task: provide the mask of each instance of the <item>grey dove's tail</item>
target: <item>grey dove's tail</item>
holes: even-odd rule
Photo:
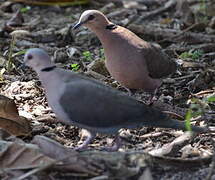
[[[167,118],[165,119],[167,120],[161,121],[155,121],[154,123],[154,127],[168,128],[177,129],[185,131],[188,131],[187,127],[186,129],[185,120],[184,122],[182,121],[175,120]],[[210,130],[206,127],[200,127],[191,125],[191,130],[195,132],[202,133],[210,132]]]

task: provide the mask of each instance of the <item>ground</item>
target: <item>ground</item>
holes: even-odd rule
[[[26,49],[37,47],[42,48],[48,52],[57,66],[75,71],[100,80],[112,87],[129,94],[124,88],[109,75],[104,66],[104,56],[102,46],[96,35],[85,28],[73,32],[70,27],[76,23],[82,11],[89,9],[97,9],[103,11],[112,22],[129,28],[145,40],[160,44],[164,51],[178,63],[178,71],[164,80],[156,95],[157,101],[153,106],[166,111],[175,118],[184,119],[186,112],[200,112],[201,117],[193,118],[193,124],[213,126],[215,107],[214,100],[207,100],[215,95],[215,19],[208,9],[209,5],[204,2],[177,3],[173,0],[168,2],[166,0],[158,1],[144,2],[135,1],[137,5],[125,1],[124,4],[107,1],[98,2],[93,1],[89,4],[63,7],[55,6],[38,6],[15,3],[11,4],[5,1],[1,1],[0,16],[0,78],[1,94],[14,99],[20,115],[28,119],[31,123],[31,135],[17,137],[25,143],[30,143],[35,136],[39,135],[47,137],[58,142],[66,147],[75,147],[82,142],[85,133],[81,129],[58,122],[54,114],[48,106],[44,91],[36,74],[32,69],[20,67],[23,61],[23,55]],[[32,173],[31,178],[44,179],[88,179],[95,176],[99,179],[107,179],[111,178],[126,179],[175,179],[214,179],[212,170],[214,166],[213,155],[214,133],[209,133],[195,135],[191,137],[188,135],[184,137],[183,132],[169,129],[143,127],[135,130],[124,130],[120,133],[124,140],[123,144],[118,153],[102,154],[100,147],[111,143],[113,136],[98,135],[94,142],[90,145],[90,156],[95,157],[101,165],[101,171],[95,175],[83,175],[69,171],[63,173],[59,170],[40,171],[36,174]],[[147,103],[151,95],[141,91],[135,91],[132,95],[138,100]],[[9,174],[0,172],[0,177],[7,179],[13,175],[16,177],[24,172],[17,174],[13,173]],[[111,162],[114,168],[117,163],[115,159],[119,158],[120,167],[115,169],[110,167]],[[143,158],[142,154],[148,152],[151,155]],[[82,152],[81,156],[85,158],[89,155]],[[144,163],[137,160],[148,159]],[[176,138],[182,140],[177,143]],[[215,5],[211,2],[211,8]],[[160,154],[161,158],[155,158]]]

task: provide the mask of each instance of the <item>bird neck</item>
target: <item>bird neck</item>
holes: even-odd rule
[[[46,72],[47,72],[51,71],[57,67],[54,65],[52,66],[46,67],[40,70]]]
[[[50,62],[50,63],[45,64],[47,65],[39,66],[33,69],[37,72],[37,73],[39,76],[42,75],[46,75],[51,73],[58,67],[54,66],[56,65],[54,64]]]
[[[42,85],[46,88],[50,88],[50,83],[51,85],[51,86],[55,86],[56,83],[58,83],[60,78],[56,72],[57,68],[58,67],[51,65],[53,66],[48,66],[42,69],[40,69],[40,71],[38,73],[39,78],[42,83]],[[46,86],[49,85],[49,87]]]
[[[92,29],[92,30],[97,36],[101,42],[103,46],[103,48],[106,44],[108,42],[112,40],[111,35],[113,32],[118,26],[110,22],[111,23],[106,24],[106,25],[99,28]]]

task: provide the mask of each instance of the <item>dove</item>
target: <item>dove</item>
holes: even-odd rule
[[[112,146],[106,147],[105,150],[114,151],[118,149],[121,145],[118,131],[123,128],[127,128],[131,129],[144,126],[149,127],[156,127],[186,130],[184,122],[182,122],[168,118],[165,114],[158,110],[143,103],[138,101],[132,97],[127,95],[122,92],[108,86],[99,81],[84,76],[66,69],[56,67],[54,63],[52,63],[50,56],[43,50],[38,48],[34,48],[27,51],[24,57],[24,64],[34,69],[37,73],[44,89],[49,105],[60,121],[64,122],[65,124],[72,125],[82,128],[88,131],[89,135],[85,141],[78,147],[76,147],[76,150],[85,150],[95,137],[97,133],[106,134],[115,134],[114,145]],[[191,126],[193,131],[202,132],[207,132],[206,128],[195,126]]]
[[[81,15],[78,22],[73,26],[73,29],[76,29],[83,25],[88,28],[95,33],[101,42],[104,49],[105,59],[105,64],[109,72],[120,84],[129,89],[138,89],[143,90],[152,94],[160,87],[162,83],[162,79],[175,72],[177,68],[176,63],[163,52],[161,48],[153,43],[146,42],[129,30],[125,28],[115,24],[109,21],[105,15],[101,12],[97,10],[85,10]]]

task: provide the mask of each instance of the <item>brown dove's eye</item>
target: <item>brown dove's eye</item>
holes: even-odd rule
[[[31,60],[33,57],[30,53],[27,57],[28,60]]]
[[[94,19],[96,17],[93,15],[89,15],[88,19],[89,21]]]

